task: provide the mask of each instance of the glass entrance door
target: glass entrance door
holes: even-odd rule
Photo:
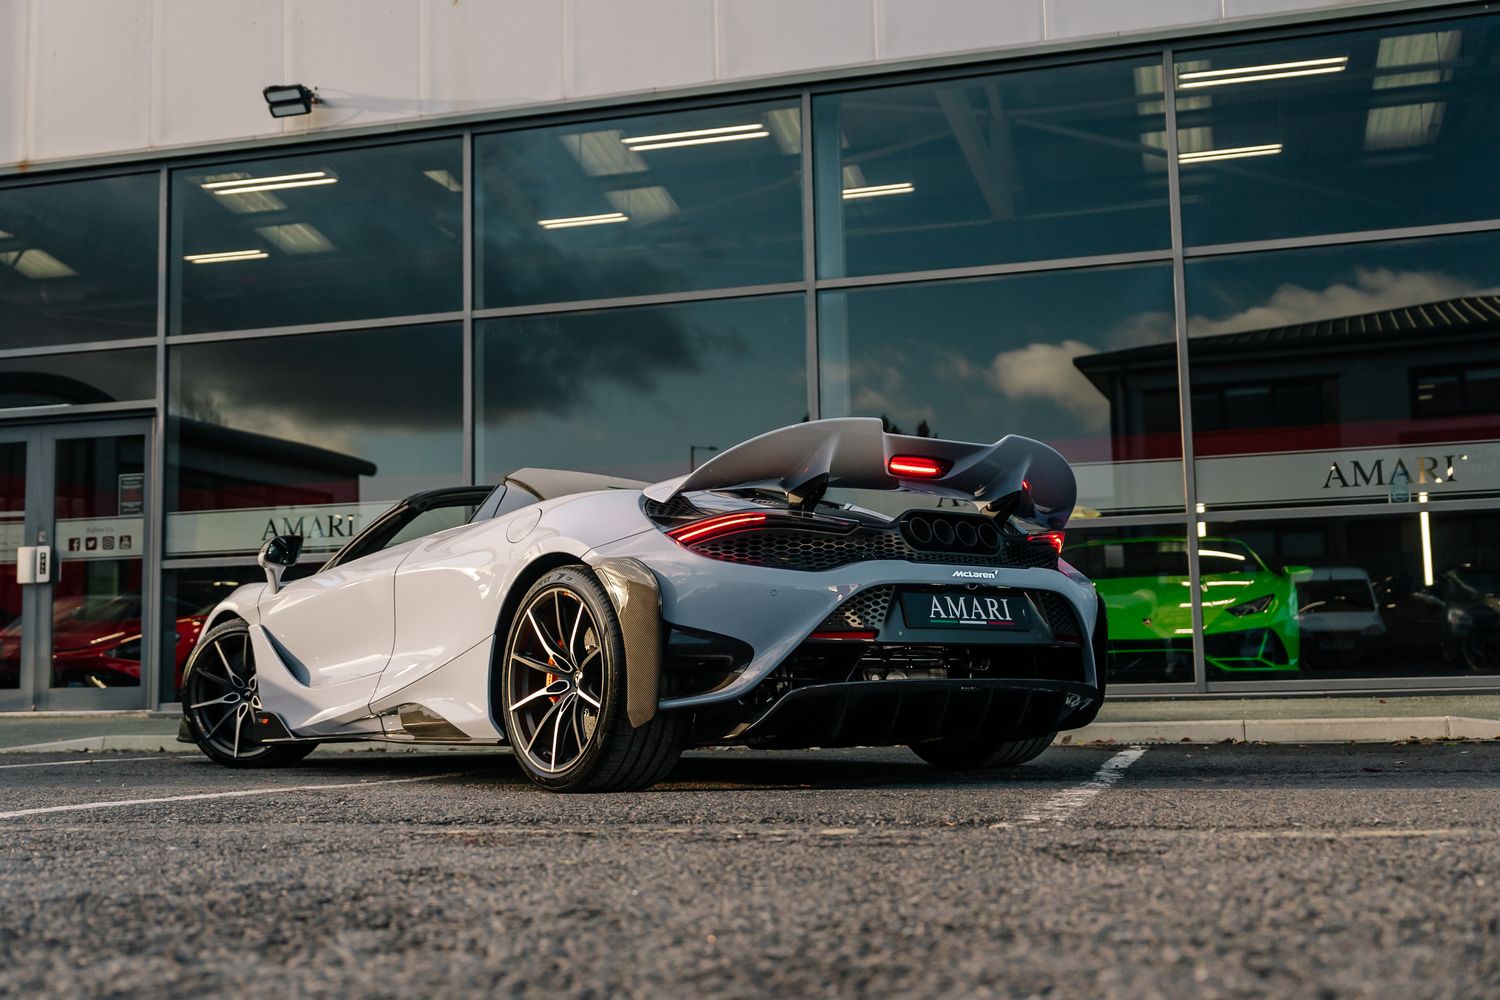
[[[149,587],[145,566],[150,519],[147,504],[149,421],[123,420],[0,430],[0,540],[5,562],[0,582],[0,707],[50,710],[145,708],[150,680],[142,669],[148,660],[143,627]]]

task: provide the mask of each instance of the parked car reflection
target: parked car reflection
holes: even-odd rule
[[[138,686],[141,682],[141,602],[138,595],[111,596],[85,595],[56,598],[53,603],[52,642],[52,687],[86,686],[95,687]],[[183,604],[175,608],[174,630],[168,641],[172,646],[171,656],[177,680],[207,618],[200,610]],[[19,673],[21,629],[19,618],[0,629],[0,673]]]
[[[1181,537],[1150,537],[1089,542],[1066,549],[1063,557],[1094,581],[1107,606],[1109,630],[1109,671],[1112,679],[1181,681],[1192,679],[1192,623],[1186,543]],[[1205,538],[1200,541],[1200,583],[1202,592],[1205,657],[1210,672],[1223,677],[1293,675],[1299,670],[1300,640],[1292,569],[1268,566],[1251,547],[1233,538]]]
[[[1368,573],[1359,567],[1324,567],[1296,574],[1299,627],[1302,643],[1303,667],[1310,668],[1329,664],[1352,665],[1362,661],[1370,650],[1386,633],[1386,627],[1377,606],[1377,598]]]

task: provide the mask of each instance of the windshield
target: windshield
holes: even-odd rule
[[[1452,571],[1450,575],[1463,586],[1485,596],[1495,596],[1500,595],[1500,572],[1484,570],[1464,569]]]
[[[1188,577],[1187,548],[1185,541],[1174,539],[1139,539],[1117,542],[1092,543],[1064,550],[1064,558],[1086,576],[1095,579],[1130,577]],[[1242,543],[1231,539],[1204,539],[1199,546],[1201,575],[1252,574],[1262,571],[1263,566],[1254,552]]]
[[[1368,612],[1376,610],[1373,595],[1368,584],[1358,580],[1324,580],[1300,582],[1297,588],[1301,614],[1349,612]]]

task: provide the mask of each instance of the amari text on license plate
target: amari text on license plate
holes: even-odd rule
[[[971,628],[1022,631],[1030,630],[1028,601],[1021,593],[1011,592],[927,591],[903,593],[901,597],[903,612],[907,626],[917,628]]]

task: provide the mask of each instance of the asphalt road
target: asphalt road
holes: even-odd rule
[[[521,992],[559,996],[742,996],[1477,997],[1500,992],[1500,745],[1158,747],[1142,752],[1058,747],[1016,772],[942,779],[902,750],[766,754],[736,751],[689,755],[671,781],[642,794],[560,798],[523,785],[505,756],[317,754],[296,770],[231,772],[194,757],[0,755],[0,996],[457,996]]]

